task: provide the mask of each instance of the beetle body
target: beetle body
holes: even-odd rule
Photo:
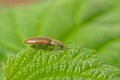
[[[25,40],[24,43],[28,44],[37,45],[46,45],[57,46],[63,48],[64,46],[62,42],[58,40],[48,38],[44,37],[33,37],[35,38],[30,38]]]
[[[33,37],[35,38],[30,38],[25,40],[24,43],[28,44],[39,45],[49,45],[51,41],[51,39],[43,37]]]

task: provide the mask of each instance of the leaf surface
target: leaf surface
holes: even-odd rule
[[[39,49],[35,48],[30,48],[30,47],[20,51],[20,53],[16,56],[9,58],[9,60],[5,69],[6,75],[6,80],[46,80],[57,79],[61,80],[72,79],[95,80],[116,80],[117,76],[114,74],[117,74],[119,71],[120,70],[116,68],[111,66],[102,64],[101,62],[101,58],[94,55],[93,54],[94,50],[87,49],[83,48],[80,49],[79,47],[67,47],[63,50],[57,49],[49,50],[49,48],[46,50]]]

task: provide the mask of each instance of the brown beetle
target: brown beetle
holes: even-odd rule
[[[63,48],[64,46],[64,45],[61,41],[53,39],[52,39],[45,37],[33,37],[35,38],[30,38],[25,40],[24,43],[28,44],[37,45],[46,45],[57,46]]]

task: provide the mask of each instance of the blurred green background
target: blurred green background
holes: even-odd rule
[[[117,67],[120,68],[120,57],[119,59],[120,53],[120,0],[33,0],[35,1],[29,0],[8,0],[4,1],[0,0],[0,80],[4,80],[4,77],[3,64],[4,66],[7,60],[10,55],[16,55],[21,49],[26,47],[26,46],[23,42],[23,40],[30,37],[39,36],[45,36],[57,39],[62,41],[65,43],[69,42],[76,43],[80,43],[81,47],[89,48],[97,50],[96,51],[96,55],[98,55],[104,57],[105,61],[104,62],[106,63]]]

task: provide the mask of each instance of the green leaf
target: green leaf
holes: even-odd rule
[[[58,39],[64,42],[78,42],[84,45],[83,46],[83,47],[95,49],[97,55],[102,56],[106,59],[104,62],[108,64],[116,66],[120,69],[120,57],[119,59],[120,53],[120,45],[119,47],[120,41],[120,15],[119,17],[120,11],[120,0],[70,0],[49,0],[51,1],[46,1],[42,3],[37,3],[22,7],[20,6],[13,8],[14,7],[5,8],[1,8],[0,11],[0,57],[0,61],[5,62],[7,62],[6,61],[10,55],[16,55],[16,53],[20,50],[26,46],[23,44],[23,40],[30,37],[37,36],[47,36],[53,38]]]
[[[35,48],[29,47],[20,51],[18,55],[10,57],[7,63],[7,65],[5,69],[6,75],[6,80],[49,80],[53,79],[56,80],[56,79],[60,80],[64,80],[69,79],[69,80],[74,79],[81,80],[79,79],[86,80],[116,80],[117,76],[116,75],[120,70],[114,67],[107,65],[101,63],[101,58],[94,55],[92,54],[96,51],[92,50],[78,47],[73,46],[75,47],[69,45],[68,48],[66,45],[65,49],[61,50],[62,49],[52,49],[52,50],[49,48],[45,49],[39,48]]]

